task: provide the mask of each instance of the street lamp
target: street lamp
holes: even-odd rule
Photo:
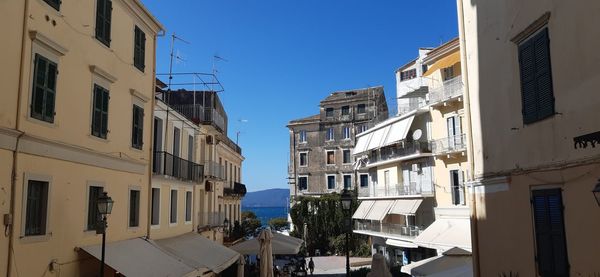
[[[105,252],[106,229],[107,227],[107,215],[111,214],[114,202],[111,197],[107,196],[107,192],[103,192],[103,194],[97,199],[97,203],[98,211],[102,219],[98,223],[98,228],[96,231],[97,234],[102,234],[102,243],[101,258],[100,273],[100,277],[104,276]]]
[[[599,206],[600,206],[600,180],[599,178],[598,182],[595,187],[593,191],[592,191]]]
[[[226,231],[226,236],[229,237],[229,233],[230,223],[228,219],[226,217],[223,223],[225,233]]]
[[[344,189],[343,193],[341,195],[340,199],[345,216],[346,238],[345,249],[346,247],[346,276],[350,276],[350,271],[349,250],[349,237],[351,225],[350,221],[350,217],[349,215],[351,210],[352,202],[352,196],[348,190]]]

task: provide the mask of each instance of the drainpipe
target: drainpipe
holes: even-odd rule
[[[156,57],[153,60],[152,84],[153,84],[151,89],[152,93],[151,101],[150,132],[150,138],[149,144],[150,162],[148,168],[148,190],[148,203],[147,232],[147,237],[150,238],[151,229],[152,213],[152,181],[154,162],[154,128],[157,128],[154,125],[154,110],[156,106],[156,101],[154,93],[156,86]],[[153,53],[156,53],[156,49],[157,39],[158,36],[164,36],[164,32],[158,35],[154,35],[153,44]]]
[[[473,134],[471,114],[469,85],[466,43],[466,38],[464,22],[464,11],[463,0],[457,0],[457,7],[459,26],[460,48],[462,77],[464,88],[463,100],[465,110],[468,144],[467,153],[469,168],[468,180],[472,183],[475,175],[474,171],[475,167],[473,144]],[[471,186],[471,200],[470,198],[471,226],[472,254],[473,260],[473,272],[475,277],[481,277],[480,266],[478,230],[477,207],[476,195],[473,184]]]
[[[11,187],[9,215],[13,220],[8,228],[9,234],[7,262],[6,276],[11,277],[13,254],[13,248],[15,237],[14,231],[15,221],[14,223],[16,189],[17,175],[19,141],[24,134],[25,133],[20,131],[21,103],[21,96],[24,86],[23,82],[24,72],[26,43],[27,41],[28,20],[29,8],[29,0],[24,0],[23,24],[22,33],[19,73],[17,96],[17,106],[15,124],[15,129],[20,133],[17,137],[15,147],[13,154],[11,178]]]

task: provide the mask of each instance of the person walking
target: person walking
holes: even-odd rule
[[[314,269],[314,262],[312,258],[313,257],[311,257],[308,264],[308,267],[311,275],[313,275]]]

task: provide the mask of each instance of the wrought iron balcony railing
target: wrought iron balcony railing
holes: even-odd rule
[[[173,109],[187,117],[191,120],[198,124],[213,124],[222,131],[226,131],[226,121],[223,115],[219,113],[216,109],[212,108],[205,107],[201,105],[197,104],[196,105],[190,104],[173,104],[175,105],[170,105]]]
[[[411,182],[405,185],[403,184],[393,185],[385,187],[377,187],[359,191],[359,197],[387,197],[402,196],[425,195],[433,195],[433,184],[431,180],[415,182]]]
[[[207,178],[223,180],[225,179],[225,169],[223,165],[219,165],[219,164],[213,161],[208,161],[204,163],[204,167],[205,171],[204,172],[204,176]]]
[[[165,175],[181,179],[182,180],[189,181],[202,182],[203,178],[204,166],[173,155],[167,152],[163,151],[155,151],[153,157],[153,173],[159,175]]]
[[[451,79],[443,82],[442,86],[434,88],[430,88],[429,97],[429,103],[433,105],[434,104],[456,97],[463,95],[463,85],[461,76],[458,76]]]
[[[414,238],[418,236],[424,229],[424,228],[417,226],[406,225],[390,223],[382,223],[375,221],[355,220],[354,229],[356,231],[365,231],[372,232],[381,233],[393,236],[405,237]]]
[[[224,192],[223,190],[225,196],[241,196],[241,197],[245,196],[246,192],[247,192],[246,187],[245,185],[237,182],[234,182],[233,184],[233,188],[224,188]]]
[[[368,164],[371,164],[384,161],[391,160],[415,154],[424,153],[431,153],[431,147],[429,141],[415,141],[409,142],[403,141],[395,145],[385,147],[378,150],[369,154],[369,159]]]
[[[432,150],[433,154],[441,154],[459,151],[466,149],[466,134],[460,134],[436,140],[431,142]]]

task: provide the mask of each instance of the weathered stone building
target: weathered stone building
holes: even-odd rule
[[[355,142],[356,134],[366,130],[388,117],[388,109],[382,86],[354,90],[334,92],[320,102],[320,109],[319,114],[308,117],[290,121],[288,125],[290,132],[290,159],[288,173],[290,177],[290,192],[291,198],[297,195],[319,195],[332,192],[338,192],[345,188],[352,188],[357,182],[353,166],[354,161],[351,155]]]

